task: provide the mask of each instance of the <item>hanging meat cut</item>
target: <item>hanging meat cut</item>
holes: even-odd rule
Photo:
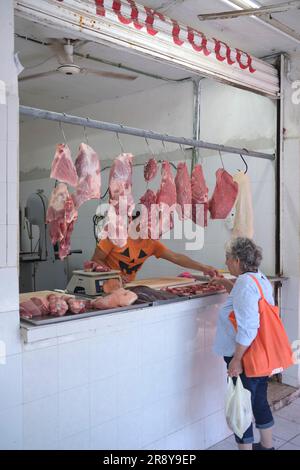
[[[50,177],[59,181],[65,183],[69,184],[71,186],[76,187],[78,180],[78,176],[73,162],[71,156],[70,150],[68,146],[64,144],[58,144],[56,147],[56,152],[52,164]]]
[[[82,142],[79,147],[79,153],[75,161],[75,165],[78,177],[78,183],[76,187],[76,193],[72,196],[77,209],[85,202],[91,199],[99,199],[101,194],[101,186],[100,161],[96,152],[88,145]]]
[[[162,178],[160,188],[157,194],[157,198],[156,202],[159,207],[159,236],[168,231],[172,229],[174,225],[173,220],[173,213],[176,207],[177,198],[176,193],[176,188],[172,172],[170,163],[166,161],[163,161],[162,166]]]
[[[222,169],[218,169],[216,173],[216,185],[212,197],[209,202],[209,208],[210,214],[212,219],[225,219],[228,215],[234,204],[236,200],[238,192],[238,184],[234,182],[232,177],[226,170]]]
[[[74,223],[77,219],[78,213],[74,205],[73,200],[68,191],[66,184],[60,182],[53,190],[50,199],[49,205],[47,210],[46,219],[52,244],[55,245],[58,241],[60,244],[59,256],[61,260],[68,255],[70,246],[70,238],[74,227]]]
[[[250,181],[248,175],[240,171],[235,176],[234,174],[233,179],[238,185],[238,194],[235,207],[235,212],[234,225],[232,233],[232,238],[241,237],[253,238],[254,233],[253,220],[253,212],[251,190]]]
[[[148,189],[144,195],[140,199],[141,209],[140,230],[140,234],[141,238],[145,239],[150,238],[154,238],[155,227],[156,223],[156,218],[157,214],[156,207],[156,194],[153,190]]]
[[[145,163],[144,170],[144,178],[146,182],[149,182],[154,179],[157,173],[158,169],[158,165],[156,159],[152,158]]]
[[[196,164],[192,172],[191,182],[192,196],[192,218],[193,222],[200,226],[205,227],[207,226],[208,196],[208,188],[206,184],[203,172],[202,166],[200,164]]]
[[[177,171],[175,179],[175,183],[177,196],[177,212],[180,220],[185,220],[191,218],[192,212],[191,214],[192,194],[191,181],[188,170],[187,165],[184,161],[177,164]]]
[[[105,229],[108,236],[115,245],[119,247],[125,246],[128,237],[127,224],[127,216],[131,217],[135,206],[132,194],[132,163],[133,155],[124,153],[115,159],[111,168],[109,176],[109,196],[110,194],[109,205],[110,205],[107,216],[108,222]]]

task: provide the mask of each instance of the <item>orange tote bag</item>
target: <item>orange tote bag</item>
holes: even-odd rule
[[[279,316],[279,307],[269,304],[265,298],[260,284],[254,276],[251,277],[257,285],[261,296],[259,303],[260,324],[256,337],[246,351],[242,359],[244,372],[247,377],[254,377],[269,376],[278,373],[294,364],[292,356],[293,355],[288,338],[281,320]],[[229,318],[237,332],[237,324],[234,312],[230,312]]]

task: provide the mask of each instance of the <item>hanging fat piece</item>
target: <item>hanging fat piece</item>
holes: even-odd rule
[[[70,247],[70,239],[74,226],[75,221],[77,220],[78,214],[72,198],[69,193],[65,183],[59,183],[53,190],[50,198],[49,205],[47,210],[46,219],[52,244],[60,243],[59,256],[61,260],[68,255]]]
[[[107,222],[104,236],[107,236],[117,247],[123,247],[127,243],[128,233],[128,220],[127,218],[132,216],[135,205],[132,193],[132,163],[133,155],[129,153],[123,153],[115,159],[111,168],[109,176],[109,207],[107,217]]]
[[[249,176],[241,171],[234,175],[233,179],[238,185],[238,194],[235,207],[235,212],[234,225],[232,233],[232,238],[241,237],[246,237],[252,239],[254,234],[253,217],[253,211],[251,189]]]
[[[140,234],[141,238],[145,239],[150,238],[155,238],[154,232],[155,234],[156,217],[157,213],[156,208],[156,194],[153,190],[148,189],[144,195],[140,199],[141,209],[140,230]]]
[[[95,151],[88,145],[82,142],[79,147],[79,153],[76,159],[75,164],[76,169],[79,180],[77,185],[75,194],[72,195],[76,209],[77,209],[85,202],[92,199],[99,199],[101,195],[101,170],[99,157]]]
[[[200,226],[205,227],[207,226],[208,198],[208,188],[204,176],[202,167],[200,164],[196,164],[192,172],[191,182],[192,196],[192,219],[194,223]]]
[[[232,177],[226,170],[222,169],[218,169],[216,173],[216,184],[213,195],[209,202],[209,208],[210,214],[212,219],[225,219],[234,205],[237,197],[238,191],[238,184],[234,181]]]
[[[146,182],[149,182],[154,179],[157,174],[158,168],[158,164],[156,160],[157,159],[151,158],[145,163],[144,168],[144,178]]]
[[[180,162],[177,166],[177,171],[175,179],[175,183],[177,196],[177,212],[180,220],[190,219],[192,214],[191,210],[192,206],[191,207],[192,201],[192,192],[191,181],[188,170],[186,162]]]
[[[166,232],[174,228],[173,216],[173,212],[176,206],[177,199],[175,182],[172,173],[171,164],[167,161],[163,161],[162,166],[162,178],[160,188],[157,194],[157,198],[156,202],[158,206],[159,214],[159,236]]]
[[[56,150],[53,162],[52,163],[50,178],[52,178],[69,185],[76,188],[78,181],[78,176],[73,162],[71,157],[71,153],[69,147],[64,144],[59,144],[56,146]]]

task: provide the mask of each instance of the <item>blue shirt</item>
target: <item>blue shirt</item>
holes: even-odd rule
[[[249,346],[256,337],[259,324],[259,319],[258,302],[260,298],[259,290],[255,282],[249,274],[257,278],[262,288],[265,298],[270,304],[274,305],[273,292],[272,286],[264,274],[260,272],[254,273],[245,273],[239,276],[236,281],[233,288],[226,301],[219,313],[217,324],[217,330],[213,348],[214,352],[218,355],[225,356],[233,356],[236,348],[236,342],[244,346]],[[230,311],[234,311],[237,323],[237,330],[236,332],[229,318]]]

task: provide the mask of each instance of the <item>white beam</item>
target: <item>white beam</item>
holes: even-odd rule
[[[264,6],[256,8],[250,8],[238,10],[227,11],[215,13],[201,14],[197,15],[200,21],[213,20],[228,19],[237,18],[243,16],[262,16],[270,14],[275,13],[285,12],[294,9],[300,9],[300,0],[295,0],[274,5]]]

